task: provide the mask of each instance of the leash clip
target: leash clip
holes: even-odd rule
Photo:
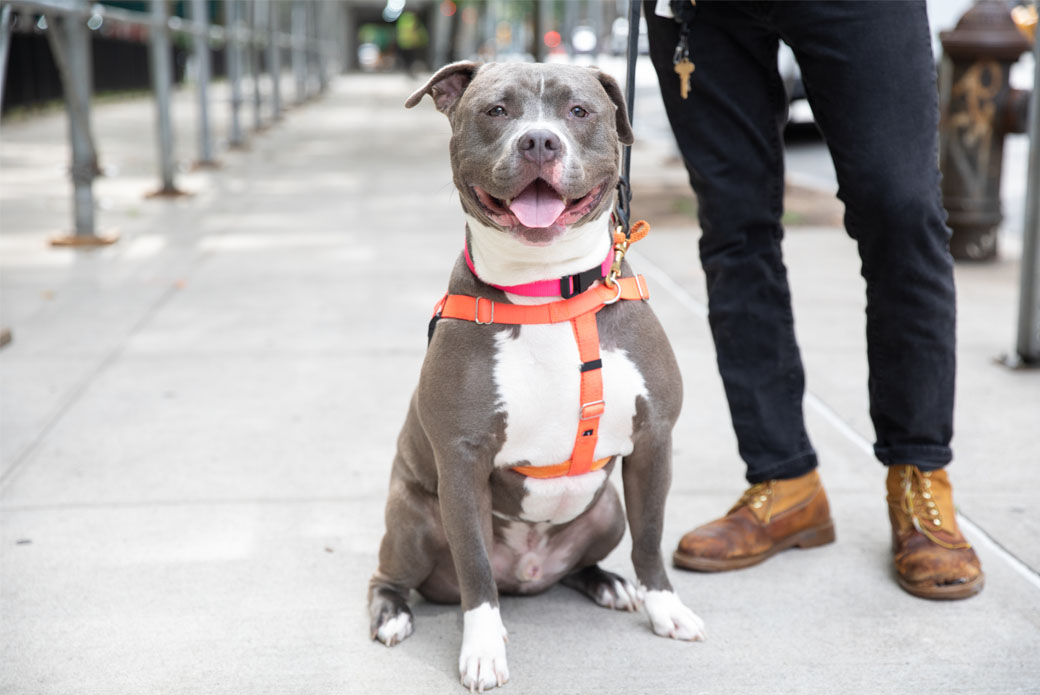
[[[614,259],[609,272],[605,280],[605,284],[611,288],[617,287],[620,295],[620,286],[616,283],[621,271],[621,264],[629,246],[628,238],[625,230],[622,224],[618,224],[615,229],[614,234]],[[612,303],[618,299],[616,298],[608,303]]]
[[[640,240],[648,234],[650,227],[644,220],[639,220],[627,228],[623,223],[615,218],[617,222],[613,235],[615,254],[615,259],[605,282],[607,286],[613,288],[621,272],[621,264],[631,244]]]

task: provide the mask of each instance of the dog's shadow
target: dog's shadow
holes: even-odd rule
[[[536,663],[544,667],[559,659],[564,667],[570,668],[573,655],[560,654],[559,644],[586,644],[590,635],[596,635],[599,642],[619,641],[619,647],[629,640],[661,640],[652,632],[644,612],[619,611],[600,607],[579,592],[557,584],[541,594],[526,596],[503,595],[500,600],[502,618],[509,635],[507,650],[511,669],[533,668]],[[415,619],[415,633],[394,650],[411,653],[406,658],[425,661],[427,665],[437,664],[452,680],[456,678],[458,655],[463,629],[463,613],[458,604],[440,604],[429,602],[412,593],[411,606]]]

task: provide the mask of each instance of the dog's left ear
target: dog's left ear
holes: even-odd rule
[[[618,84],[613,77],[596,68],[592,68],[596,73],[598,79],[609,97],[616,107],[616,125],[619,141],[625,145],[632,145],[634,141],[634,136],[629,119],[624,97]]]
[[[405,102],[406,108],[413,108],[427,94],[431,95],[438,110],[448,115],[451,109],[457,102],[479,68],[481,64],[471,61],[461,61],[447,65],[434,74],[424,86],[412,94]]]

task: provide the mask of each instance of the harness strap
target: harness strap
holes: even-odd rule
[[[541,479],[548,479],[567,476],[575,474],[570,472],[571,468],[571,460],[562,463],[545,466],[515,466],[510,469],[526,476]],[[594,461],[589,470],[591,472],[604,468],[614,456],[609,456],[604,458]]]
[[[568,475],[579,475],[589,472],[593,463],[595,446],[598,440],[599,419],[606,409],[603,397],[602,364],[600,357],[598,330],[595,312],[580,315],[571,321],[581,360],[580,404],[578,428]]]
[[[446,294],[435,307],[434,316],[441,318],[453,318],[472,321],[481,324],[495,323],[512,325],[557,323],[570,320],[589,311],[597,311],[605,305],[618,300],[648,300],[649,294],[645,280],[641,275],[618,279],[616,287],[612,288],[600,285],[572,298],[536,305],[521,305],[497,302],[486,298]]]
[[[453,318],[481,324],[502,324],[515,325],[571,322],[581,361],[578,424],[574,447],[569,461],[549,466],[515,466],[512,470],[531,477],[548,478],[580,475],[603,468],[613,457],[594,460],[600,419],[605,411],[603,395],[602,369],[596,313],[606,305],[621,300],[647,300],[649,296],[643,276],[619,278],[613,288],[600,285],[572,298],[539,305],[516,305],[463,295],[445,295],[435,308],[434,318]]]

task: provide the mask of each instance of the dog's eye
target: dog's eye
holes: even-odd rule
[[[574,106],[571,110],[572,115],[578,118],[583,118],[588,115],[588,111],[580,106]]]
[[[505,108],[499,105],[493,107],[486,112],[488,116],[495,117],[505,116],[506,114]]]

